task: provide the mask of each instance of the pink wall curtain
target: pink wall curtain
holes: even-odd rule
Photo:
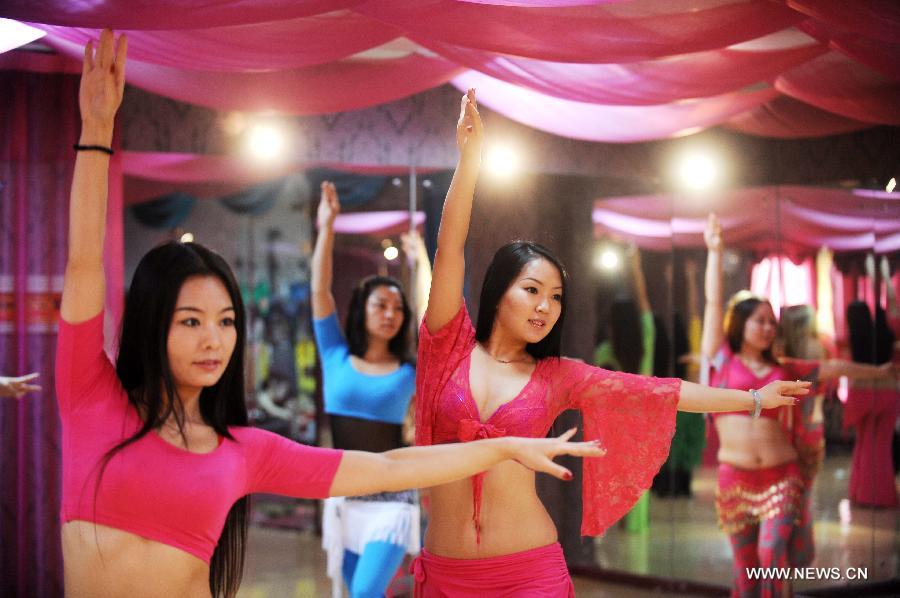
[[[0,549],[0,585],[5,593],[25,597],[62,597],[62,562],[59,541],[60,477],[60,426],[54,392],[54,358],[58,313],[66,255],[68,200],[74,157],[71,145],[78,138],[77,76],[0,71],[0,101],[8,127],[0,128],[0,344],[0,372],[8,376],[38,371],[43,392],[18,400],[0,399]],[[111,323],[121,311],[122,291],[121,183],[112,180],[107,254]]]

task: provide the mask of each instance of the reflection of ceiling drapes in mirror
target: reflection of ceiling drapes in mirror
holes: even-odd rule
[[[741,188],[724,191],[711,198],[694,201],[688,195],[654,195],[608,198],[595,201],[593,216],[596,234],[622,238],[646,249],[668,251],[673,244],[679,247],[703,247],[703,232],[707,213],[714,210],[719,216],[730,245],[760,252],[771,251],[776,237],[782,253],[794,257],[813,254],[824,245],[837,252],[877,250],[878,254],[900,250],[900,218],[879,219],[873,231],[872,208],[886,201],[896,201],[900,209],[900,196],[875,191],[791,186]],[[670,219],[668,208],[676,204],[678,216]],[[767,216],[776,215],[778,223]]]

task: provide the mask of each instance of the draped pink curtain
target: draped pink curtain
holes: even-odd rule
[[[26,597],[62,596],[62,567],[59,539],[60,478],[60,428],[54,392],[54,357],[58,313],[66,255],[68,200],[74,158],[71,143],[78,138],[77,77],[63,75],[0,71],[0,101],[7,126],[0,127],[0,373],[17,376],[37,370],[43,391],[17,400],[0,399],[0,542],[0,579],[4,594]],[[114,175],[111,181],[106,267],[108,272],[110,327],[121,309],[122,291],[121,186]]]
[[[836,252],[864,252],[873,250],[880,255],[900,251],[900,221],[895,217],[900,209],[900,196],[886,192],[784,185],[725,190],[701,201],[690,201],[674,195],[654,195],[606,198],[595,201],[593,216],[596,234],[628,240],[645,249],[668,251],[673,247],[704,247],[703,232],[708,211],[715,211],[720,217],[724,233],[731,244],[766,254],[775,246],[782,253],[797,260],[825,246]],[[891,202],[889,211],[883,211],[887,202]]]
[[[134,5],[126,0],[110,0],[100,3],[6,0],[2,15],[30,22],[48,31],[47,42],[74,59],[99,26],[111,26],[131,35],[128,81],[135,85],[175,99],[225,110],[275,110],[296,114],[330,113],[361,108],[408,96],[452,80],[457,87],[477,86],[482,103],[520,122],[562,136],[599,141],[628,142],[686,135],[708,126],[723,125],[748,134],[789,138],[836,134],[878,124],[900,125],[900,5],[892,0],[580,0],[261,0],[172,0]]]

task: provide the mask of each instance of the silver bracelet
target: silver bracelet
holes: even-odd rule
[[[749,415],[754,418],[758,418],[760,416],[762,405],[762,398],[758,390],[750,389],[749,392],[753,398],[754,404],[753,408],[749,410]]]

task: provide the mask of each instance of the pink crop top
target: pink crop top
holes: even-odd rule
[[[764,376],[758,377],[739,359],[735,356],[726,342],[713,359],[710,385],[714,387],[745,390],[758,389],[773,381],[780,380],[795,380],[800,379],[816,382],[819,364],[817,361],[793,359],[783,359]],[[760,417],[778,420],[783,418],[784,408],[764,409],[760,412]],[[711,413],[713,417],[724,415],[749,415],[749,411]],[[814,388],[807,397],[815,394]]]
[[[152,431],[114,455],[105,470],[99,490],[95,495],[97,475],[102,457],[113,446],[136,431],[142,423],[135,409],[131,406],[112,365],[103,350],[103,314],[76,325],[60,320],[56,364],[56,389],[62,422],[63,462],[62,521],[83,520],[113,527],[186,551],[209,564],[229,511],[236,500],[256,491],[312,498],[327,497],[343,452],[306,446],[269,432],[248,427],[229,427],[235,440],[223,439],[217,448],[207,454],[192,453],[169,443]]]
[[[605,370],[566,358],[547,358],[539,361],[529,381],[516,398],[500,407],[484,422],[470,393],[469,380],[470,357],[475,345],[475,332],[466,308],[463,304],[455,317],[433,335],[423,323],[421,328],[417,367],[416,440],[419,445],[435,444],[503,436],[545,437],[557,416],[566,409],[579,409],[583,415],[585,440],[599,439],[608,453],[603,457],[584,460],[582,535],[598,535],[627,512],[649,485],[666,458],[674,431],[676,410],[680,389],[680,379],[661,379]],[[473,479],[473,520],[478,531],[482,474]]]

